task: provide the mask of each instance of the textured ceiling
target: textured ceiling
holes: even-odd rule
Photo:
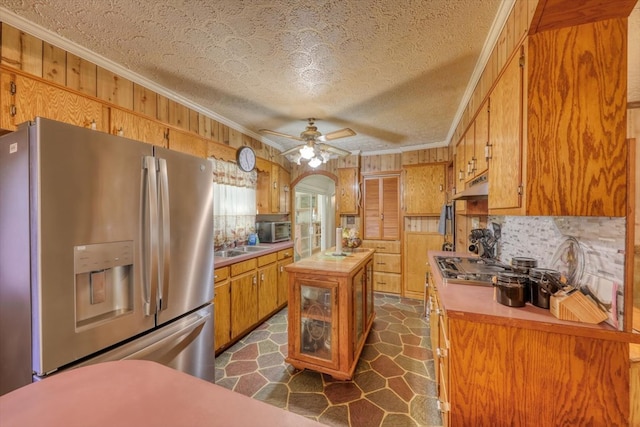
[[[502,23],[494,20],[510,8],[513,0],[257,0],[173,0],[161,2],[150,0],[2,0],[5,13],[43,29],[45,33],[78,49],[61,46],[102,66],[112,64],[125,69],[128,77],[141,84],[151,82],[179,100],[188,100],[190,106],[240,130],[282,149],[292,148],[298,142],[274,136],[262,137],[256,133],[261,127],[297,136],[305,127],[307,117],[318,117],[317,128],[323,134],[345,127],[353,129],[359,135],[331,142],[336,146],[353,151],[369,152],[445,145],[456,124],[484,47]]]

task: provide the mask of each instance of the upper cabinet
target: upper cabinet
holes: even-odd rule
[[[403,212],[405,216],[435,216],[440,214],[442,207],[446,202],[446,183],[445,179],[446,173],[446,165],[441,163],[436,163],[432,164],[408,165],[403,166]]]
[[[80,95],[70,90],[65,89],[16,73],[7,72],[3,70],[0,74],[1,89],[0,96],[0,105],[2,113],[0,117],[0,128],[8,130],[15,130],[19,124],[32,120],[37,116],[43,117],[83,127],[90,127],[100,131],[107,132],[109,127],[109,116],[108,109],[101,103]]]
[[[399,174],[391,174],[382,176],[364,176],[364,239],[387,240],[397,240],[400,238],[399,179]]]
[[[338,215],[359,215],[359,210],[360,193],[359,190],[359,171],[357,167],[350,167],[337,169],[338,185]]]
[[[627,19],[612,19],[577,26],[540,32],[528,37],[519,52],[511,59],[490,95],[491,109],[489,124],[490,157],[489,174],[489,214],[581,216],[624,216],[626,204],[626,168],[627,162],[626,127],[626,79]]]
[[[267,214],[290,213],[290,173],[279,165],[260,158],[258,158],[256,167],[257,169],[257,183],[256,196],[257,214]]]

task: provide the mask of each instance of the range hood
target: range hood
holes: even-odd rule
[[[460,192],[453,195],[453,200],[473,200],[486,199],[488,196],[488,184],[487,173],[476,178],[469,183],[467,188]]]

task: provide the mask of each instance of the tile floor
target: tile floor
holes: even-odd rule
[[[421,301],[376,293],[375,297],[376,317],[357,366],[353,381],[337,381],[327,375],[307,370],[298,371],[284,362],[287,352],[287,310],[282,310],[226,351],[216,357],[216,384],[331,426],[367,427],[384,426],[404,427],[415,426],[441,426],[441,419],[437,406],[437,394],[432,356],[429,340],[429,325],[423,315],[423,306]]]

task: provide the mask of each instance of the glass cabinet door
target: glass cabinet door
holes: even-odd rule
[[[336,352],[333,346],[338,346],[332,332],[338,328],[335,324],[335,306],[337,283],[331,282],[305,282],[300,283],[300,315],[299,354],[325,360],[330,362],[334,361]]]
[[[365,313],[365,272],[364,269],[358,272],[353,278],[353,320],[354,324],[353,337],[353,349],[354,355],[357,350],[360,343],[363,338],[365,323],[364,325],[365,319],[364,317]]]
[[[366,318],[365,325],[369,323],[374,313],[374,299],[373,276],[373,262],[371,261],[366,264],[365,270],[365,275],[366,303]]]

